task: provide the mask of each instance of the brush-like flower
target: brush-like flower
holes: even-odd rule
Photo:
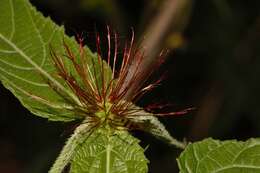
[[[120,131],[131,130],[142,130],[150,133],[157,137],[162,139],[173,145],[180,148],[184,148],[185,144],[174,139],[156,117],[168,115],[178,115],[187,113],[188,109],[179,112],[157,113],[152,113],[151,108],[155,106],[153,105],[146,110],[135,105],[136,101],[146,93],[151,90],[159,84],[161,79],[153,83],[143,87],[144,84],[154,70],[158,68],[164,60],[165,56],[164,52],[160,53],[156,61],[149,71],[141,74],[142,64],[146,57],[142,49],[134,46],[134,32],[132,32],[131,42],[125,44],[121,58],[118,55],[118,37],[116,33],[113,36],[113,52],[112,54],[111,35],[110,30],[108,26],[107,42],[108,40],[108,51],[105,59],[102,55],[99,35],[96,35],[96,40],[97,54],[90,56],[85,53],[85,48],[83,44],[83,39],[79,38],[78,57],[67,44],[63,40],[63,44],[65,51],[65,55],[60,54],[51,49],[51,54],[52,60],[56,68],[56,74],[60,79],[68,87],[72,94],[69,95],[59,90],[51,81],[47,80],[48,84],[57,94],[61,96],[68,106],[64,108],[75,113],[82,121],[80,125],[76,128],[74,133],[68,141],[52,168],[50,172],[55,173],[63,170],[65,165],[69,164],[72,155],[77,145],[87,139],[91,134],[99,129],[106,129],[113,135]],[[72,71],[67,68],[68,63],[73,66]],[[45,99],[35,96],[34,99],[39,99],[43,102]]]
[[[167,140],[177,146],[182,148],[183,144],[176,142],[169,134],[161,123],[155,118],[156,116],[173,115],[185,114],[189,109],[177,112],[159,113],[153,113],[145,111],[141,108],[134,105],[139,98],[148,91],[150,91],[160,83],[161,79],[144,87],[142,87],[153,71],[159,67],[164,60],[165,54],[163,51],[158,55],[157,61],[147,74],[144,75],[140,73],[140,66],[146,57],[142,49],[133,47],[134,39],[134,32],[132,32],[131,40],[129,44],[126,43],[123,49],[123,53],[120,68],[115,68],[118,64],[118,40],[116,32],[114,35],[114,51],[112,56],[111,47],[111,34],[108,26],[107,42],[108,40],[108,51],[106,57],[107,65],[101,57],[100,39],[99,35],[96,35],[97,56],[88,57],[84,50],[83,39],[79,37],[79,57],[76,56],[66,43],[64,40],[63,44],[66,54],[61,56],[51,49],[51,56],[60,78],[65,81],[66,84],[74,94],[78,100],[75,101],[67,99],[66,96],[54,87],[51,82],[48,82],[55,92],[64,98],[71,107],[69,108],[83,118],[85,123],[89,123],[94,127],[107,126],[117,130],[130,130],[137,129],[147,131],[157,136]],[[64,61],[64,57],[69,59],[73,65],[75,72],[74,74],[70,73],[66,68]],[[131,93],[127,92],[131,89]]]

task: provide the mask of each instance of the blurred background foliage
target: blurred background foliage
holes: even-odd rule
[[[63,0],[30,0],[45,16],[50,16],[56,23],[65,25],[68,35],[75,35],[82,32],[86,40],[86,44],[95,52],[95,32],[106,37],[106,26],[108,25],[119,34],[120,41],[129,40],[132,26],[134,28],[137,42],[154,43],[148,49],[148,51],[160,50],[167,47],[170,51],[166,62],[153,77],[156,78],[166,72],[166,78],[159,87],[143,97],[138,104],[144,106],[150,103],[169,103],[173,105],[168,109],[177,111],[187,107],[196,107],[196,110],[183,116],[159,118],[164,122],[171,133],[179,139],[185,138],[189,141],[196,141],[210,136],[219,139],[246,139],[252,137],[258,137],[260,133],[260,108],[259,104],[260,90],[260,0],[254,0],[164,0]],[[45,173],[51,165],[61,148],[65,140],[72,131],[75,124],[71,123],[66,124],[50,122],[31,115],[18,101],[12,94],[1,85],[0,114],[0,173]],[[140,138],[144,147],[149,145],[146,154],[151,162],[149,166],[152,173],[163,172],[178,172],[175,159],[180,151],[161,142],[146,134],[139,132],[133,134]],[[156,41],[152,39],[159,35]],[[176,14],[172,11],[177,9]]]

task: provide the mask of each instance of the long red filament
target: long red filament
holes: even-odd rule
[[[96,33],[96,38],[97,60],[94,60],[93,57],[87,57],[84,50],[83,39],[78,37],[79,45],[79,59],[63,40],[63,44],[67,58],[71,61],[77,74],[79,79],[68,72],[62,59],[63,58],[59,56],[53,51],[51,51],[51,56],[59,75],[66,83],[73,93],[78,97],[80,102],[87,108],[85,112],[88,116],[93,114],[100,109],[106,109],[106,103],[108,102],[112,105],[109,110],[118,117],[125,118],[132,116],[138,116],[140,111],[144,110],[140,108],[136,108],[133,104],[142,97],[145,93],[150,91],[157,86],[158,86],[162,79],[162,78],[145,87],[141,87],[156,68],[163,63],[165,55],[164,51],[161,52],[156,63],[155,62],[149,72],[140,74],[140,70],[145,54],[140,48],[134,46],[134,33],[133,29],[130,43],[125,43],[123,50],[122,61],[117,74],[116,69],[118,57],[118,36],[116,32],[114,34],[114,50],[112,60],[111,59],[111,33],[109,26],[107,26],[107,41],[108,47],[107,58],[106,58],[108,66],[111,66],[112,71],[111,76],[107,76],[107,68],[102,59],[102,56],[100,44],[100,36]],[[189,108],[176,112],[154,113],[150,115],[161,116],[184,115],[194,108]],[[145,109],[152,113],[152,106]],[[85,108],[74,108],[85,111]],[[76,80],[82,80],[81,84]],[[136,85],[137,81],[140,85]],[[127,92],[131,89],[131,92]]]

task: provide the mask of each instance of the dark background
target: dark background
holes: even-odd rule
[[[251,137],[258,137],[260,133],[260,117],[259,96],[260,82],[259,78],[260,66],[260,0],[194,0],[188,4],[189,8],[183,10],[174,26],[168,30],[164,39],[156,44],[160,47],[172,49],[168,55],[167,61],[153,77],[155,78],[166,72],[166,78],[159,87],[143,97],[137,104],[143,106],[156,102],[172,104],[171,109],[176,111],[188,107],[197,107],[194,111],[182,116],[160,118],[172,135],[181,140],[185,137],[189,141],[197,141],[207,137],[211,137],[219,139],[234,139],[245,140]],[[56,158],[65,140],[72,131],[71,124],[65,124],[61,122],[49,122],[45,119],[39,118],[29,113],[10,92],[0,85],[0,173],[45,173]],[[161,12],[160,8],[165,1],[155,0],[51,0],[40,1],[32,0],[33,5],[46,16],[50,16],[57,24],[64,25],[69,35],[74,35],[82,32],[88,46],[95,52],[95,33],[99,32],[102,36],[106,36],[106,25],[110,26],[118,32],[122,40],[129,39],[132,26],[136,33],[136,41],[144,39],[144,33],[148,28],[153,26],[153,19]],[[133,133],[141,139],[143,147],[149,145],[146,155],[150,161],[150,172],[155,173],[163,172],[167,173],[178,172],[175,159],[181,151],[169,146],[142,132]]]

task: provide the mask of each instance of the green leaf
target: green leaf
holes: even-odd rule
[[[27,0],[1,0],[0,5],[0,79],[5,87],[9,89],[21,102],[29,110],[36,115],[47,118],[54,121],[70,121],[75,119],[82,118],[75,114],[70,103],[65,100],[69,100],[74,103],[80,105],[79,100],[57,75],[56,69],[51,59],[50,52],[50,45],[57,54],[64,55],[65,51],[63,44],[63,39],[78,59],[79,57],[79,47],[74,38],[70,38],[64,34],[64,27],[59,27],[48,18],[46,18],[35,10]],[[66,58],[63,57],[67,70],[77,78],[77,76],[71,62]],[[93,58],[96,64],[97,62],[97,54],[92,54],[89,49],[85,48],[87,58]],[[62,96],[56,92],[46,83],[52,83],[52,87],[59,91],[64,96]],[[109,73],[109,67],[105,65],[105,72]]]
[[[144,173],[148,172],[147,164],[148,162],[144,155],[144,149],[141,148],[139,144],[139,140],[133,137],[126,131],[111,131],[112,129],[100,127],[101,128],[93,128],[88,124],[81,124],[75,131],[75,132],[64,147],[60,155],[51,169],[48,173],[59,173],[63,171],[65,167],[69,165],[70,173],[83,173],[87,172],[96,173],[133,173],[137,172],[140,173]]]
[[[178,163],[181,173],[255,173],[260,172],[260,139],[249,139],[248,141],[244,142],[233,140],[222,141],[216,140],[210,138],[202,141],[187,145],[189,146],[183,151],[178,159]]]
[[[94,133],[78,148],[71,164],[71,173],[86,173],[84,172],[98,173],[102,172],[107,173],[145,173],[149,171],[147,165],[148,161],[144,155],[144,149],[138,144],[139,140],[130,135],[127,131],[119,131],[111,136],[107,130],[101,129]]]
[[[55,45],[59,50],[62,50],[62,40],[64,33],[63,28],[57,26],[49,19],[45,19],[25,0],[1,0],[0,5],[0,25],[0,77],[5,87],[12,91],[13,93],[22,103],[26,107],[34,114],[54,120],[60,120],[64,121],[73,119],[74,116],[67,111],[62,112],[58,110],[66,110],[67,105],[63,103],[61,98],[55,93],[43,79],[44,77],[52,82],[56,87],[74,99],[76,97],[56,79],[51,75],[55,70],[50,58],[49,51],[49,45],[51,44]],[[37,96],[38,101],[31,96]],[[71,40],[71,44],[75,44]],[[45,98],[48,101],[44,102]],[[44,99],[39,99],[43,97]]]

